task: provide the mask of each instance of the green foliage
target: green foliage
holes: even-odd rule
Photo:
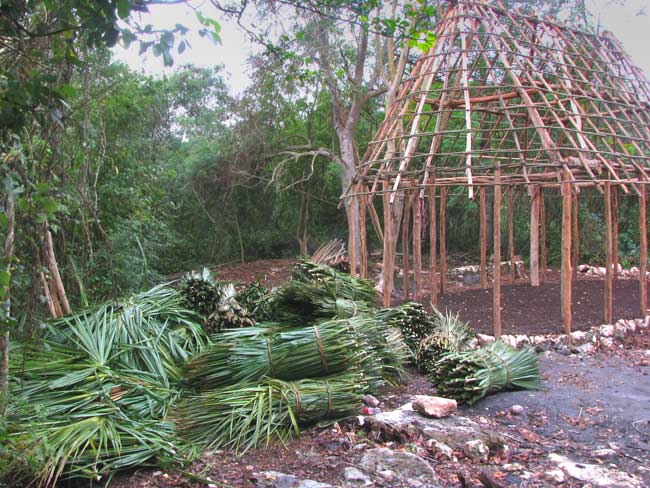
[[[191,447],[180,443],[176,440],[172,423],[167,420],[169,410],[179,394],[180,367],[185,360],[205,345],[207,340],[194,314],[182,308],[180,294],[169,287],[160,286],[117,303],[108,303],[47,324],[44,341],[26,344],[21,358],[17,352],[12,363],[16,380],[12,386],[12,395],[33,407],[34,412],[14,411],[8,417],[7,435],[13,445],[23,445],[28,453],[29,466],[11,465],[20,472],[30,467],[37,480],[44,485],[54,485],[60,477],[78,477],[97,479],[112,475],[115,470],[150,464],[167,465],[190,460],[195,453]]]

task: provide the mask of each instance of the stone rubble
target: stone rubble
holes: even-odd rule
[[[360,469],[372,476],[377,476],[385,481],[396,486],[419,488],[440,488],[437,476],[428,461],[410,452],[398,451],[382,447],[368,450],[358,464]]]
[[[463,452],[465,456],[474,462],[487,462],[489,457],[489,447],[481,440],[473,440],[467,442],[463,447]]]
[[[637,478],[625,472],[593,464],[577,463],[564,456],[557,454],[550,454],[548,459],[557,464],[559,468],[569,476],[576,479],[590,484],[594,486],[613,488],[643,488],[643,482]]]
[[[442,418],[446,417],[457,411],[458,406],[456,400],[441,397],[424,395],[416,395],[413,400],[412,405],[413,409],[418,412],[427,417]]]
[[[566,334],[552,335],[554,334],[529,336],[521,335],[503,335],[499,338],[505,343],[517,348],[531,346],[538,352],[553,350],[560,353],[567,354],[573,353],[584,354],[593,352],[598,349],[605,349],[614,347],[621,342],[626,336],[635,334],[644,329],[648,328],[650,324],[650,315],[644,318],[628,319],[621,319],[613,324],[605,324],[591,328],[587,331],[575,331],[570,334],[570,342]],[[477,334],[476,341],[469,345],[474,348],[491,344],[495,342],[495,336],[481,334]]]

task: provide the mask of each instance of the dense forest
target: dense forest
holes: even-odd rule
[[[179,2],[160,0],[0,0],[0,176],[2,180],[0,231],[3,245],[0,284],[3,373],[0,388],[6,392],[8,345],[38,335],[42,320],[142,290],[188,271],[221,263],[306,255],[333,238],[347,239],[346,203],[339,197],[352,180],[356,163],[384,117],[386,108],[418,56],[436,41],[432,34],[441,6],[438,2],[379,2],[375,0],[212,2],[222,14],[219,19],[201,17],[203,35],[219,40],[220,22],[236,22],[244,13],[259,17],[255,30],[247,30],[251,41],[263,49],[249,60],[251,84],[237,96],[229,92],[223,67],[218,64],[220,45],[215,42],[215,68],[184,65],[186,26],[165,30],[135,22],[132,15],[153,5]],[[478,252],[478,203],[457,191],[448,200],[448,253],[475,256]],[[135,43],[177,68],[162,77],[144,75],[113,59],[111,48],[118,43]],[[580,208],[581,226],[589,237],[581,245],[581,260],[597,263],[604,261],[601,201],[584,199]],[[638,258],[637,202],[622,200],[620,211],[620,255],[631,262]],[[529,1],[516,2],[523,8],[556,16],[561,12],[576,26],[591,23],[583,1]],[[523,192],[515,201],[516,247],[523,252],[528,248],[528,203]],[[549,241],[559,241],[560,202],[548,201]],[[549,261],[557,260],[558,246],[550,247]]]

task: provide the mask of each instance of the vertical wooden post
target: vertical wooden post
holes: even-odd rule
[[[48,266],[51,273],[55,292],[57,294],[60,301],[61,309],[64,314],[70,314],[71,310],[66,293],[59,271],[59,269],[54,251],[52,235],[47,222],[44,223],[45,245],[45,255]]]
[[[563,206],[562,217],[562,259],[561,278],[562,312],[564,323],[565,332],[569,341],[571,340],[572,314],[572,284],[571,261],[571,214],[572,190],[569,172],[565,168],[564,173],[562,187]]]
[[[543,283],[546,279],[547,261],[547,257],[546,234],[547,236],[546,228],[546,215],[544,194],[542,188],[540,188],[540,245],[541,251],[540,274],[540,279]]]
[[[502,195],[501,180],[501,170],[499,165],[495,169],[494,205],[493,216],[493,256],[494,260],[493,283],[493,318],[494,336],[498,338],[501,334],[502,327],[501,322],[501,199]]]
[[[540,205],[540,189],[534,186],[531,204],[530,237],[530,282],[531,286],[535,287],[539,286],[539,227]]]
[[[605,202],[606,242],[606,269],[604,287],[604,322],[608,324],[612,322],[613,286],[613,268],[614,264],[613,247],[613,239],[614,235],[613,228],[612,190],[610,182],[605,184]]]
[[[479,224],[480,238],[479,246],[480,248],[480,281],[482,289],[487,289],[488,285],[487,258],[487,219],[486,196],[486,187],[479,187],[480,220]]]
[[[356,224],[356,208],[358,204],[357,196],[351,196],[349,200],[348,211],[348,221],[349,233],[348,250],[350,270],[351,276],[356,277],[357,275],[357,257],[356,234],[355,230]]]
[[[359,187],[363,193],[360,196],[359,216],[360,248],[360,276],[364,278],[368,277],[368,244],[366,223],[368,198],[365,187],[363,188]]]
[[[390,203],[390,180],[384,180],[382,198],[383,202],[384,224],[383,272],[384,276],[383,303],[383,307],[390,307],[393,287],[393,262],[394,264],[392,240],[393,242],[392,221],[392,215]]]
[[[578,196],[577,192],[573,192],[572,220],[572,234],[573,238],[572,255],[572,267],[573,279],[576,279],[577,275],[577,268],[579,264],[579,207]]]
[[[446,291],[446,274],[447,270],[446,253],[446,206],[447,188],[442,185],[440,195],[440,233],[439,231],[440,239],[440,275],[441,273],[440,282],[440,292],[444,294]]]
[[[618,187],[614,187],[612,190],[612,219],[613,233],[612,237],[613,243],[612,247],[613,265],[613,278],[615,282],[618,278],[619,254],[619,221],[618,217],[619,213],[619,196]]]
[[[410,270],[410,253],[409,249],[410,241],[409,235],[410,227],[411,204],[412,200],[410,192],[406,192],[405,198],[401,237],[402,242],[403,272],[403,289],[404,299],[408,301],[410,294],[409,288]]]
[[[510,274],[510,281],[514,283],[516,278],[515,257],[514,232],[514,191],[515,187],[511,186],[509,190],[508,213],[508,245],[510,266],[509,270]]]
[[[430,249],[429,253],[430,265],[431,306],[436,306],[437,304],[437,253],[437,226],[436,203],[436,187],[432,185],[429,189],[429,208],[430,220],[429,224],[430,238]]]
[[[640,255],[639,272],[640,294],[640,308],[641,316],[645,316],[647,313],[647,280],[646,276],[647,272],[647,257],[648,251],[647,228],[646,191],[645,185],[641,185],[641,195],[639,201],[639,219],[640,241]]]
[[[413,242],[413,264],[414,286],[414,299],[416,302],[420,300],[422,285],[421,279],[422,277],[421,236],[422,216],[421,201],[417,192],[414,192],[414,197],[412,206],[413,210],[413,230],[412,234]]]

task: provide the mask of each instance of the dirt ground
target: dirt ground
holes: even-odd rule
[[[523,282],[514,284],[503,283],[501,288],[502,298],[502,329],[504,334],[523,334],[530,335],[564,333],[563,322],[560,311],[560,285],[553,275],[552,281],[543,283],[537,288]],[[457,289],[440,296],[439,308],[457,313],[478,332],[492,334],[492,290],[474,289]],[[603,323],[604,307],[604,280],[581,278],[573,281],[572,292],[573,330],[584,330]],[[614,283],[613,319],[634,318],[639,316],[639,282],[635,279],[619,279]]]
[[[275,445],[250,451],[242,456],[222,451],[209,452],[187,470],[196,477],[165,470],[144,470],[120,476],[114,486],[118,488],[192,488],[206,485],[197,478],[213,480],[217,486],[252,487],[252,472],[275,470],[336,485],[343,469],[355,463],[366,449],[380,445],[413,451],[429,459],[440,479],[441,487],[461,487],[457,474],[462,473],[469,481],[469,486],[478,486],[477,474],[487,472],[504,487],[584,487],[585,483],[569,478],[563,482],[553,481],[544,474],[555,467],[547,456],[552,453],[562,454],[577,462],[598,464],[633,474],[650,486],[650,333],[646,328],[643,334],[626,339],[623,345],[590,355],[567,356],[549,352],[540,356],[540,366],[544,380],[544,390],[539,392],[506,392],[488,397],[472,407],[462,407],[459,413],[496,429],[510,440],[508,453],[491,456],[487,464],[475,464],[456,451],[457,462],[438,460],[421,439],[406,439],[403,444],[376,444],[353,419],[322,429],[315,427],[285,445]],[[561,329],[559,317],[554,315],[558,304],[559,288],[554,282],[534,290],[526,284],[504,285],[504,329],[509,332],[508,324],[517,324],[516,331],[534,333],[555,332]],[[459,313],[479,330],[488,330],[491,313],[491,292],[475,289],[446,294],[440,302]],[[602,281],[579,280],[574,287],[574,307],[577,329],[599,324],[602,311]],[[222,267],[217,270],[219,278],[243,281],[261,277],[266,285],[275,285],[290,277],[290,260],[276,260],[242,266]],[[413,394],[434,394],[434,390],[427,378],[417,373],[411,373],[406,384],[399,388],[386,390],[380,398],[384,410],[395,408],[408,401]],[[616,284],[615,311],[617,317],[634,316],[638,301],[637,283],[633,280],[621,280]],[[523,413],[515,416],[510,409],[515,404],[523,406]],[[599,449],[612,449],[608,455],[603,456]]]

